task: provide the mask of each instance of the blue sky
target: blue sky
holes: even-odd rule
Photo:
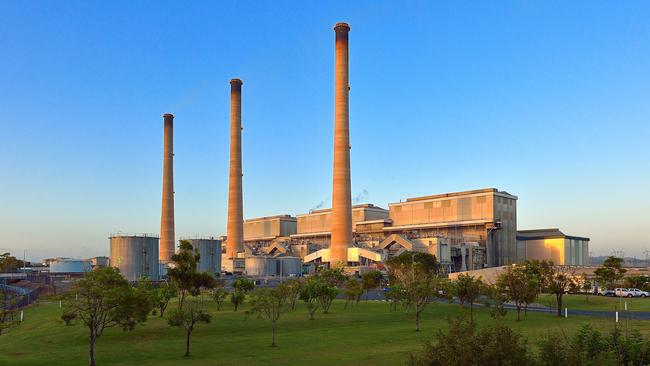
[[[650,6],[643,2],[393,2],[371,1],[345,2],[160,2],[0,1],[0,197],[0,248],[34,259],[55,255],[83,257],[108,254],[109,232],[159,232],[162,165],[162,113],[175,113],[175,149],[176,235],[223,235],[226,221],[228,158],[229,78],[243,79],[244,207],[246,218],[285,213],[298,214],[330,201],[333,127],[333,25],[340,20],[350,22],[350,104],[353,196],[383,206],[407,197],[494,186],[518,196],[518,228],[558,227],[570,234],[590,237],[593,254],[605,254],[624,247],[626,255],[641,255],[649,247],[650,117]]]

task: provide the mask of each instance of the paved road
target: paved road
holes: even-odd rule
[[[568,316],[582,316],[601,317],[615,319],[615,311],[594,310],[567,309]],[[623,311],[619,313],[619,319],[650,320],[650,312],[627,312]],[[374,290],[369,292],[368,296],[368,300],[385,301],[384,293],[380,290]],[[528,307],[528,311],[549,313],[553,313],[557,310],[546,307],[536,306],[534,307]],[[505,308],[509,310],[516,310],[516,306],[509,304],[505,304]],[[446,299],[435,299],[436,302],[447,303],[450,301]],[[484,306],[481,304],[475,304],[475,306]],[[452,301],[457,304],[457,300]],[[363,298],[365,300],[365,294]]]

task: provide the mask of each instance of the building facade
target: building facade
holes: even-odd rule
[[[557,228],[549,229],[523,230],[517,232],[517,242],[518,250],[526,260],[549,260],[558,265],[577,265],[584,266],[589,264],[589,238],[569,235],[566,235]]]

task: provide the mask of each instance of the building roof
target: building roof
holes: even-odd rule
[[[248,223],[258,221],[262,221],[275,219],[279,219],[292,221],[296,221],[296,218],[291,216],[292,215],[285,214],[281,214],[283,215],[266,216],[264,217],[252,218],[244,220],[244,223]]]
[[[407,198],[406,202],[420,201],[427,200],[444,198],[464,196],[473,195],[484,193],[493,193],[498,194],[503,196],[507,196],[510,198],[517,199],[517,197],[508,193],[509,192],[501,191],[495,188],[483,188],[485,189],[469,190],[465,191],[455,192],[440,194],[425,196],[411,198]]]
[[[358,209],[367,209],[385,212],[389,211],[373,204],[367,203],[366,203],[364,204],[353,205],[352,208],[353,210]],[[324,209],[312,210],[308,213],[296,215],[296,217],[305,216],[315,214],[320,214],[327,213],[331,212],[331,208],[326,208]]]
[[[535,240],[544,239],[561,238],[565,238],[574,240],[578,240],[589,241],[589,238],[570,235],[566,235],[557,228],[550,228],[546,229],[542,229],[522,230],[517,231],[517,240]]]

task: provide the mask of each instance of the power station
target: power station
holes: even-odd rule
[[[436,256],[447,273],[480,269],[522,262],[526,259],[561,259],[562,264],[586,264],[589,238],[566,236],[557,229],[517,231],[517,196],[494,188],[489,188],[410,198],[389,204],[387,210],[372,204],[352,205],[351,188],[349,97],[349,24],[338,23],[334,26],[335,40],[333,172],[332,181],[332,207],[293,216],[286,214],[244,220],[242,178],[242,80],[230,79],[230,138],[227,219],[227,235],[221,238],[209,237],[188,239],[200,256],[199,270],[215,274],[222,271],[257,276],[291,276],[322,266],[343,268],[347,271],[362,271],[368,268],[383,268],[384,261],[405,251],[427,252]],[[134,281],[143,276],[156,280],[165,274],[165,269],[175,252],[173,161],[173,114],[163,114],[163,175],[160,237],[148,235],[111,235],[110,240],[111,252],[110,263],[121,270],[129,280]]]

